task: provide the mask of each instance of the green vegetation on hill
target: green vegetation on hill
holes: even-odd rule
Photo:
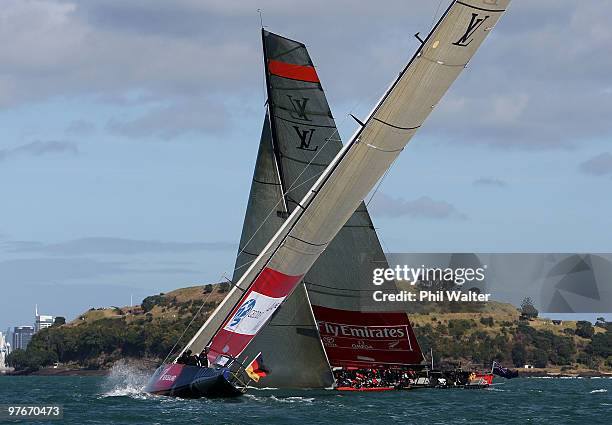
[[[91,369],[106,368],[116,361],[127,357],[160,361],[164,359],[192,320],[192,324],[182,337],[180,345],[186,343],[223,298],[230,287],[226,284],[189,287],[145,298],[140,306],[119,308],[91,309],[69,324],[58,323],[36,334],[26,350],[17,350],[9,355],[8,362],[18,370],[34,370],[57,362]],[[445,313],[438,311],[411,314],[410,319],[424,352],[433,349],[436,359],[489,364],[493,360],[517,366],[531,364],[537,367],[554,367],[570,369],[593,369],[605,371],[612,369],[612,324],[599,320],[595,327],[588,322],[565,322],[555,324],[549,320],[534,318],[523,320],[519,311],[510,304],[488,302],[477,312],[458,311]]]
[[[507,317],[503,314],[493,315],[478,313],[467,313],[459,314],[448,313],[411,316],[416,334],[424,352],[432,348],[437,357],[447,360],[489,364],[494,360],[506,364],[521,367],[526,364],[530,364],[537,368],[556,367],[581,369],[612,370],[612,323],[605,323],[601,328],[595,328],[588,322],[564,322],[556,324],[546,319],[521,320]]]
[[[71,364],[81,367],[95,369],[108,367],[117,360],[128,357],[158,360],[164,359],[179,339],[201,306],[201,313],[195,319],[183,336],[182,343],[186,342],[204,322],[209,315],[224,296],[227,288],[217,285],[214,291],[207,291],[205,287],[197,286],[145,298],[141,306],[133,308],[125,308],[91,309],[71,323],[42,330],[35,335],[26,350],[15,350],[7,359],[9,363],[18,370],[36,370],[42,367],[51,365],[57,362]]]

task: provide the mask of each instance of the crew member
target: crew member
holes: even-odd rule
[[[189,364],[191,355],[192,354],[191,350],[188,349],[182,353],[176,361],[176,363],[181,364],[185,364],[185,365]]]
[[[198,360],[199,366],[205,368],[209,367],[208,355],[209,351],[209,347],[205,347],[201,352],[199,356],[198,355]]]

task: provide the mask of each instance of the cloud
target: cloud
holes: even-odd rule
[[[18,146],[14,148],[0,149],[0,162],[7,159],[20,156],[40,156],[50,154],[56,154],[67,153],[77,155],[79,151],[77,146],[74,142],[56,141],[35,141],[30,143]]]
[[[195,274],[200,272],[186,268],[172,267],[159,268],[153,267],[149,269],[132,267],[128,263],[104,261],[82,258],[29,258],[25,259],[16,259],[0,261],[0,275],[7,281],[15,284],[28,283],[44,283],[74,279],[88,279],[111,275],[140,274],[167,274],[171,275],[182,274]]]
[[[19,259],[0,261],[0,275],[9,282],[29,283],[42,282],[49,282],[55,280],[86,278],[97,277],[112,274],[120,274],[130,272],[125,263],[115,262],[105,262],[89,259],[61,258],[52,259],[46,258],[34,258],[32,259]]]
[[[47,244],[39,242],[23,241],[10,241],[3,244],[6,251],[14,253],[42,253],[52,255],[77,255],[100,254],[114,254],[131,255],[147,253],[177,253],[214,250],[235,250],[237,245],[227,242],[169,242],[149,240],[137,240],[121,238],[103,237],[88,237],[57,243]]]
[[[602,153],[584,162],[579,165],[579,170],[583,173],[597,176],[601,176],[612,175],[612,153],[606,152],[607,153]]]
[[[95,130],[95,124],[89,121],[85,120],[76,120],[69,124],[69,126],[65,129],[66,133],[71,135],[78,136],[84,136],[92,134]]]
[[[377,216],[396,218],[396,217],[407,216],[414,218],[443,219],[467,219],[466,215],[460,212],[450,203],[443,201],[437,201],[425,196],[412,200],[406,200],[399,198],[394,198],[379,191],[374,198],[371,209]]]
[[[0,74],[0,108],[52,99],[88,96],[96,102],[120,99],[134,92],[172,104],[151,109],[138,118],[114,119],[108,128],[129,137],[158,137],[168,139],[188,132],[227,131],[232,127],[225,116],[216,128],[220,108],[231,110],[235,104],[263,102],[261,91],[261,49],[256,8],[243,2],[212,0],[143,1],[97,0],[82,2],[66,0],[5,0],[0,11],[0,42],[4,46]],[[612,56],[604,54],[612,43],[612,28],[607,17],[612,14],[612,3],[608,1],[543,0],[536,2],[512,2],[506,15],[419,133],[448,141],[525,149],[553,149],[575,147],[579,141],[612,136],[612,123],[606,113],[612,109]],[[366,112],[414,52],[418,44],[413,35],[417,30],[424,34],[439,15],[433,2],[390,0],[382,7],[375,3],[355,6],[353,2],[314,0],[305,8],[295,1],[261,0],[256,6],[264,10],[264,22],[271,30],[306,42],[337,117],[353,111],[341,110],[362,100]],[[199,99],[219,99],[202,103],[197,111],[187,108]]]
[[[210,101],[187,101],[183,100],[170,106],[158,107],[153,108],[140,117],[131,120],[121,119],[114,119],[108,122],[107,128],[111,133],[132,138],[145,138],[154,137],[169,140],[182,135],[210,132],[218,133],[228,128],[228,114],[223,105],[219,104],[215,108]]]
[[[497,178],[487,177],[480,177],[473,182],[474,185],[479,186],[489,186],[504,187],[508,184],[505,181]]]

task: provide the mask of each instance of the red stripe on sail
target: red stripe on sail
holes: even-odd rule
[[[297,283],[301,280],[302,276],[293,276],[285,274],[269,268],[265,268],[256,279],[249,292],[254,291],[267,296],[277,298],[286,296],[296,287]]]
[[[406,313],[394,312],[377,312],[367,313],[335,309],[313,305],[313,311],[326,352],[331,366],[352,367],[365,367],[374,368],[386,365],[417,364],[424,359]]]
[[[271,74],[282,77],[307,82],[319,82],[318,76],[314,67],[310,66],[305,66],[287,63],[270,59],[268,62],[268,69]]]
[[[251,335],[243,334],[224,329],[250,294],[254,292],[273,298],[280,298],[288,296],[295,288],[303,276],[293,276],[285,274],[269,268],[265,268],[256,279],[252,286],[243,296],[240,301],[228,317],[221,328],[211,341],[210,348],[209,359],[212,363],[219,354],[228,354],[235,357],[239,355],[256,335]]]

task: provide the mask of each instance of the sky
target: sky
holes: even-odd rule
[[[392,0],[369,2],[267,0],[256,2],[222,0],[129,1],[3,0],[0,10],[0,298],[0,329],[32,323],[35,303],[42,313],[72,317],[91,307],[118,306],[176,288],[218,281],[232,274],[264,113],[264,97],[259,7],[267,30],[306,42],[345,142],[356,128],[349,114],[364,117],[419,46],[414,33],[426,34],[449,2]],[[611,252],[612,204],[612,55],[611,2],[603,0],[513,0],[505,16],[390,171],[369,206],[384,247],[387,252]]]

